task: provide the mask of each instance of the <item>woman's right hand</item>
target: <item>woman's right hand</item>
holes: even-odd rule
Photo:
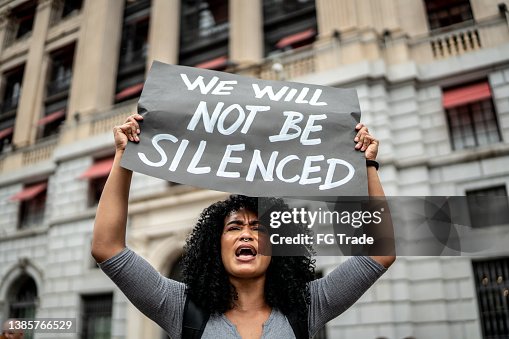
[[[124,124],[114,127],[113,130],[115,142],[115,146],[117,151],[121,151],[125,150],[128,140],[134,142],[139,142],[140,141],[139,137],[140,131],[139,121],[143,120],[143,116],[137,114],[133,114],[127,118]]]

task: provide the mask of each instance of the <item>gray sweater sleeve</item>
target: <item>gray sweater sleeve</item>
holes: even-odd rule
[[[154,321],[166,331],[171,338],[180,338],[185,300],[185,285],[181,283],[167,278],[163,276],[158,272],[144,259],[128,248],[124,248],[121,252],[99,264],[100,267],[120,289],[135,306],[148,317]]]
[[[365,293],[365,292],[387,269],[369,257],[355,256],[347,260],[326,276],[310,283],[311,303],[309,307],[308,321],[310,337],[312,336],[328,322],[342,313],[346,310]]]

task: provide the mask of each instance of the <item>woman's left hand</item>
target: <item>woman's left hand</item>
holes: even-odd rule
[[[368,127],[363,124],[364,123],[360,123],[356,125],[357,134],[354,139],[354,142],[356,142],[355,149],[364,152],[366,160],[376,160],[377,155],[378,151],[379,141],[369,134]]]

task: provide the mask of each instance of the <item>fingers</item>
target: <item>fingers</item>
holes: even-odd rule
[[[356,141],[355,149],[363,152],[366,151],[371,144],[378,144],[378,142],[369,132],[368,128],[362,123],[358,123],[355,128],[358,131],[354,139],[355,143]]]
[[[367,134],[365,135],[364,135],[361,148],[360,147],[360,151],[365,151],[368,147],[373,141],[374,139],[371,135]]]
[[[358,143],[355,145],[355,149],[360,150],[367,141],[366,138],[366,136],[370,136],[367,127],[362,127],[359,131],[354,140],[354,141]]]
[[[356,146],[356,149],[359,149],[362,144],[362,136],[369,133],[367,126],[366,126],[362,123],[360,123],[356,125],[356,130],[358,131],[354,139],[354,141],[358,143]],[[360,147],[357,147],[358,146]]]
[[[118,127],[122,133],[124,133],[130,141],[135,142],[140,142],[139,135],[141,131],[140,130],[140,126],[138,122],[139,121],[144,120],[142,116],[138,114],[134,114],[130,116],[129,116],[124,124]]]

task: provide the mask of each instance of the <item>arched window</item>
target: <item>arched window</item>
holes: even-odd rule
[[[35,317],[37,302],[37,287],[35,281],[28,275],[21,275],[12,285],[8,293],[9,313],[9,318],[33,318]]]
[[[7,298],[9,310],[8,318],[14,318],[18,319],[23,318],[35,318],[36,312],[38,295],[36,283],[35,283],[34,279],[27,274],[23,274],[12,283],[8,291]],[[29,331],[25,331],[23,339],[33,339],[33,333]]]

